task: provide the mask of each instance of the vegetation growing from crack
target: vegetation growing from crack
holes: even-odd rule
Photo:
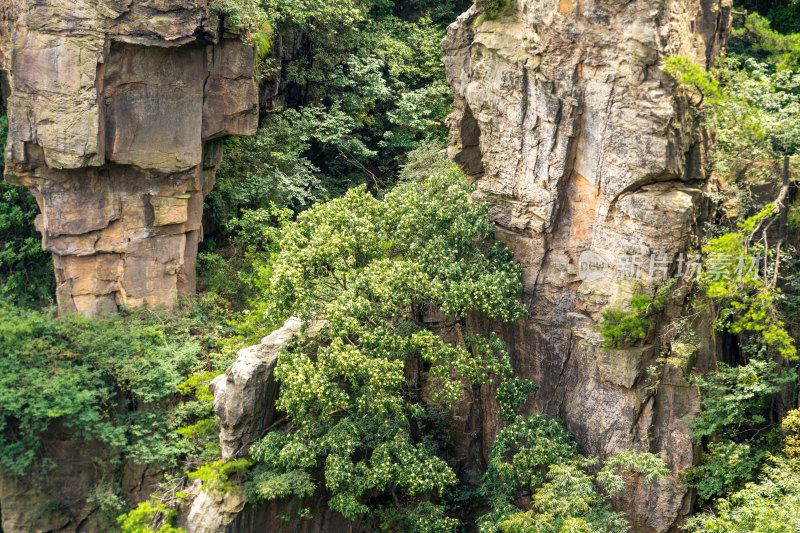
[[[710,73],[681,58],[668,58],[666,70],[685,88],[698,114],[719,132],[714,167],[720,188],[713,196],[719,203],[717,224],[710,226],[704,248],[704,273],[696,280],[696,290],[704,305],[715,312],[715,327],[738,340],[739,351],[712,373],[692,378],[701,391],[702,414],[695,420],[693,437],[707,447],[702,462],[688,471],[685,480],[697,490],[706,511],[686,524],[690,531],[766,531],[778,516],[786,516],[786,528],[797,508],[798,480],[796,459],[784,449],[793,438],[788,430],[781,431],[780,420],[794,421],[793,402],[784,401],[795,392],[797,380],[796,361],[797,316],[793,311],[800,296],[796,265],[794,214],[791,205],[793,162],[800,148],[798,47],[797,6],[778,2],[769,15],[783,27],[783,33],[772,28],[769,20],[753,12],[739,19],[727,54]],[[752,190],[763,186],[774,192],[767,201],[756,199]]]
[[[642,293],[637,294],[625,302],[626,309],[606,309],[602,314],[602,320],[600,327],[604,342],[603,348],[621,348],[634,345],[638,342],[643,341],[652,333],[656,323],[655,316],[661,311],[668,300],[677,281],[673,278],[668,280],[658,288],[653,296]]]
[[[495,510],[480,520],[482,532],[504,529],[561,531],[566,527],[591,527],[596,531],[611,531],[625,522],[620,515],[611,512],[603,496],[620,491],[625,484],[615,472],[617,468],[641,472],[649,482],[665,474],[660,457],[624,453],[611,459],[597,477],[604,492],[594,490],[594,478],[584,471],[597,461],[579,456],[574,441],[558,421],[544,415],[521,416],[516,412],[536,389],[531,383],[513,377],[509,357],[500,338],[480,332],[469,318],[476,313],[504,322],[518,321],[526,312],[516,296],[521,289],[521,272],[506,249],[495,243],[487,205],[470,201],[471,189],[457,171],[400,185],[379,201],[361,188],[304,212],[285,232],[269,285],[272,315],[325,318],[326,326],[318,337],[293,343],[279,356],[275,374],[282,387],[277,407],[287,414],[286,426],[271,432],[251,447],[251,455],[259,464],[253,472],[249,495],[257,500],[308,496],[324,487],[330,497],[328,505],[348,519],[368,524],[371,529],[414,531],[452,531],[458,522],[446,496],[458,480],[448,460],[447,426],[439,421],[476,386],[498,385],[497,404],[509,424],[494,441],[482,492]],[[513,504],[518,494],[541,494],[533,509],[523,511]]]

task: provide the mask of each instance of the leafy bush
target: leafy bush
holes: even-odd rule
[[[611,511],[609,498],[624,489],[625,482],[618,472],[642,474],[647,484],[656,481],[668,473],[660,457],[648,453],[640,454],[630,451],[619,452],[608,460],[598,472],[598,458],[585,457],[578,454],[576,442],[559,421],[539,413],[525,418],[516,412],[538,388],[527,380],[512,378],[499,385],[496,400],[501,414],[508,425],[500,431],[489,449],[489,461],[480,490],[492,510],[477,519],[480,533],[511,532],[527,532],[531,533],[581,531],[604,532],[628,531],[628,524],[622,514]],[[521,509],[518,502],[531,499],[530,509]]]
[[[795,33],[800,32],[800,3],[796,0],[775,0],[766,6],[760,6],[762,9],[767,8],[766,17],[771,23],[774,29],[783,33]]]
[[[281,233],[281,228],[289,220],[291,213],[288,209],[281,209],[270,203],[266,208],[242,210],[240,216],[230,219],[225,226],[228,231],[229,245],[218,250],[213,249],[211,242],[205,251],[198,253],[198,291],[221,297],[234,309],[239,311],[237,326],[240,333],[257,335],[278,326],[280,322],[269,322],[264,320],[264,303],[258,297],[264,290],[264,280],[270,276],[272,265]]]
[[[399,173],[399,181],[423,181],[431,175],[442,174],[456,167],[446,154],[446,142],[431,139],[422,142],[414,149],[408,153]]]
[[[176,450],[158,444],[169,429],[159,403],[173,394],[192,366],[199,349],[198,345],[170,346],[161,330],[152,326],[129,326],[112,319],[92,321],[73,316],[54,318],[39,313],[19,311],[0,302],[0,342],[4,356],[0,364],[3,384],[0,399],[0,446],[2,453],[0,464],[5,472],[14,475],[25,475],[32,469],[53,467],[52,461],[42,457],[40,437],[55,423],[61,422],[79,438],[99,440],[114,450],[133,452],[134,458],[144,463],[154,459],[173,461]],[[119,392],[144,409],[121,416],[115,412]]]
[[[50,254],[42,250],[41,237],[34,227],[34,221],[39,212],[36,202],[33,197],[25,188],[8,184],[0,178],[0,296],[13,301],[18,304],[28,304],[52,301],[55,290],[55,281]],[[0,175],[3,171],[6,138],[8,133],[8,121],[6,115],[0,115]]]
[[[638,294],[632,297],[627,303],[629,310],[607,309],[602,313],[603,322],[600,326],[604,341],[603,348],[619,348],[632,345],[646,338],[655,326],[654,316],[663,308],[675,283],[675,279],[671,279],[660,287],[655,296],[651,297],[645,294]]]
[[[381,502],[381,494],[396,498],[407,517],[417,516],[411,531],[450,524],[435,499],[457,480],[431,430],[419,432],[434,407],[422,401],[429,393],[434,401],[448,407],[462,396],[465,380],[476,385],[502,379],[511,373],[509,360],[501,342],[494,336],[485,337],[467,327],[466,315],[478,311],[501,320],[517,320],[525,311],[515,297],[521,287],[519,267],[510,261],[509,252],[493,242],[493,226],[487,215],[487,206],[469,201],[470,189],[458,173],[431,178],[427,183],[398,186],[380,202],[358,187],[341,198],[305,211],[285,232],[270,283],[273,313],[304,317],[324,316],[328,324],[317,341],[297,342],[280,355],[275,373],[282,386],[278,406],[289,417],[290,429],[272,432],[252,447],[251,454],[261,464],[254,473],[250,496],[267,499],[308,495],[323,481],[317,472],[322,469],[331,507],[352,520],[362,515],[387,527],[399,517]],[[458,342],[450,343],[437,336],[422,318],[427,309],[437,309],[447,318],[442,326],[458,333]],[[415,366],[427,369],[429,387],[425,393],[407,382],[406,372]]]
[[[636,295],[629,301],[630,311],[608,309],[603,312],[602,334],[605,348],[620,348],[634,343],[645,338],[652,329],[655,323],[654,318],[648,313],[653,299],[646,295]]]
[[[800,529],[800,471],[797,464],[775,456],[770,464],[766,465],[759,481],[749,483],[741,490],[724,499],[717,500],[715,512],[707,512],[688,519],[684,529],[698,533],[720,533],[741,532],[764,533],[796,531]]]
[[[649,453],[638,454],[630,451],[618,452],[606,462],[596,475],[592,475],[587,472],[596,469],[597,459],[577,456],[549,467],[545,482],[535,489],[531,510],[521,511],[512,506],[494,513],[491,520],[481,521],[481,533],[491,533],[500,530],[506,533],[538,533],[542,532],[565,533],[576,531],[585,531],[595,533],[621,533],[631,530],[622,513],[612,511],[609,498],[624,489],[625,481],[620,474],[640,476],[645,483],[656,482],[668,473],[661,458]]]
[[[48,313],[18,308],[0,299],[0,421],[0,467],[9,475],[24,475],[34,479],[55,466],[42,448],[42,438],[51,428],[64,428],[76,440],[98,440],[119,458],[164,468],[172,467],[187,453],[200,454],[206,445],[202,440],[182,439],[177,429],[209,415],[209,405],[185,399],[176,405],[180,387],[194,371],[202,368],[219,370],[229,363],[228,357],[212,352],[225,334],[232,335],[237,331],[233,326],[226,333],[219,310],[199,302],[176,312],[164,312],[141,308],[119,316],[91,320],[75,315],[55,317]],[[186,394],[201,387],[200,382],[182,386]]]
[[[788,61],[773,53],[756,57],[751,54],[756,46],[770,47],[769,37],[765,34],[750,42],[740,53],[732,53],[718,62],[718,66],[708,72],[688,58],[667,58],[665,71],[672,76],[686,89],[695,104],[703,111],[702,116],[717,132],[718,142],[715,154],[715,169],[731,184],[745,180],[775,181],[780,178],[783,155],[797,154],[800,147],[800,104],[797,99],[800,80],[796,68],[778,69],[769,63]],[[756,25],[764,31],[768,31],[768,23],[755,14],[748,18],[747,27]],[[800,50],[797,46],[799,35],[789,37],[795,43],[790,46],[792,57],[800,57]]]
[[[700,389],[702,412],[694,421],[692,438],[699,439],[704,437],[717,436],[724,439],[735,439],[744,440],[761,432],[769,406],[769,398],[782,390],[783,386],[796,380],[797,376],[794,369],[785,369],[780,373],[775,362],[754,357],[744,366],[733,367],[720,363],[719,370],[702,377],[695,377],[694,381]]]
[[[708,502],[741,488],[747,482],[753,479],[759,470],[762,459],[768,455],[766,451],[752,447],[748,444],[727,441],[720,443],[711,443],[703,457],[702,463],[691,468],[687,473],[686,479],[689,486],[697,489],[700,503]]]
[[[687,484],[697,489],[702,501],[710,501],[742,488],[746,482],[752,480],[771,448],[775,451],[775,434],[767,419],[771,404],[771,398],[797,379],[794,369],[779,370],[775,362],[753,356],[745,366],[732,367],[720,363],[720,369],[703,377],[695,377],[694,381],[700,389],[702,411],[693,423],[692,439],[714,438],[719,440],[710,444],[701,464],[688,469],[686,477]]]
[[[34,227],[34,220],[40,211],[33,197],[25,188],[8,184],[0,180],[0,296],[21,305],[28,305],[52,302],[55,292],[55,280],[52,261],[50,254],[42,250],[41,237]]]
[[[105,531],[114,531],[117,524],[117,517],[127,509],[128,503],[125,498],[121,495],[118,485],[111,483],[101,483],[92,490],[87,498],[87,504],[96,509],[98,526]]]
[[[250,39],[256,44],[259,55],[265,55],[269,48],[269,40],[272,35],[272,28],[269,14],[263,9],[261,0],[212,0],[210,6],[213,11],[225,17],[227,28],[242,32],[246,38]]]
[[[792,410],[788,413],[782,422],[782,428],[785,434],[785,445],[784,452],[791,460],[800,460],[800,408]]]
[[[701,283],[706,295],[719,301],[721,309],[716,325],[737,335],[744,332],[756,335],[761,342],[785,358],[796,358],[796,347],[776,309],[774,288],[768,280],[763,279],[750,243],[753,235],[767,220],[776,216],[772,204],[768,204],[756,215],[739,224],[738,230],[710,240],[703,250],[714,266],[702,274]]]
[[[207,223],[215,230],[223,229],[235,219],[241,217],[244,211],[273,208],[289,208],[298,210],[317,200],[322,199],[325,192],[316,174],[317,170],[302,154],[309,149],[308,136],[290,123],[291,116],[271,116],[254,137],[238,137],[227,140],[225,146],[225,156],[218,172],[215,187],[207,198]]]
[[[782,33],[773,29],[770,21],[755,12],[747,16],[743,28],[734,31],[735,36],[748,42],[752,51],[763,52],[767,60],[781,68],[787,68],[796,67],[800,61],[800,33]]]
[[[229,492],[240,492],[242,478],[247,469],[252,463],[246,459],[237,459],[239,460],[225,461],[220,460],[207,463],[201,466],[196,470],[188,473],[188,479],[192,481],[197,480],[202,481],[202,490],[220,495]],[[241,479],[230,479],[233,477]]]
[[[172,523],[177,513],[175,509],[170,507],[154,498],[141,503],[134,509],[118,518],[118,523],[123,533],[187,533],[183,529],[174,527]]]

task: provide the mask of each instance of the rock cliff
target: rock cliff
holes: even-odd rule
[[[515,0],[507,6],[505,15],[495,20],[475,5],[450,26],[443,46],[448,77],[456,95],[456,110],[451,119],[451,157],[476,181],[478,199],[490,203],[498,235],[512,247],[524,270],[524,299],[530,315],[523,323],[500,330],[510,348],[517,373],[541,385],[534,407],[563,419],[585,453],[605,457],[623,448],[661,453],[673,474],[655,486],[634,488],[620,499],[636,531],[665,532],[689,512],[693,495],[679,482],[679,473],[694,462],[697,454],[689,437],[691,418],[699,409],[697,395],[684,378],[693,368],[710,366],[717,357],[711,328],[696,317],[695,328],[709,333],[704,342],[668,359],[656,349],[652,338],[643,346],[620,350],[603,349],[598,329],[604,310],[618,307],[636,292],[685,274],[692,257],[686,255],[706,211],[708,133],[694,120],[687,104],[661,70],[663,56],[687,56],[704,66],[710,66],[728,37],[731,4],[726,0]],[[668,335],[686,292],[679,278],[658,333]],[[488,402],[483,402],[484,450],[499,430],[499,418]],[[648,378],[647,368],[662,369],[656,378]]]
[[[122,305],[172,304],[178,291],[193,291],[197,243],[202,240],[201,217],[204,197],[210,191],[222,153],[221,136],[253,134],[258,123],[253,49],[230,31],[210,9],[206,0],[9,0],[0,8],[0,67],[7,74],[9,131],[6,159],[6,180],[30,187],[42,211],[38,221],[44,248],[54,254],[59,309],[94,316]]]
[[[524,270],[524,298],[530,316],[520,324],[503,327],[487,322],[486,329],[498,329],[509,346],[516,372],[541,386],[530,408],[562,418],[585,454],[607,457],[624,448],[659,453],[672,473],[657,485],[633,485],[616,500],[636,532],[673,532],[692,508],[694,494],[680,483],[680,473],[697,461],[698,451],[689,437],[692,417],[699,411],[699,398],[686,376],[713,368],[721,350],[707,316],[698,312],[685,320],[704,337],[688,341],[676,335],[695,258],[689,253],[708,214],[708,153],[713,140],[661,68],[663,55],[681,55],[709,67],[725,44],[729,30],[730,4],[725,0],[594,1],[590,0],[517,0],[501,7],[502,16],[493,20],[479,2],[452,24],[443,45],[449,80],[456,94],[449,154],[477,184],[476,200],[490,203],[498,235],[512,247]],[[261,345],[242,351],[235,365],[215,382],[215,405],[223,430],[221,441],[228,454],[243,451],[272,412],[268,398],[274,352],[299,324],[289,323]],[[598,328],[605,310],[618,308],[638,291],[650,291],[671,279],[671,297],[653,334],[634,348],[605,349]],[[456,408],[463,438],[456,438],[459,457],[476,463],[465,450],[487,450],[502,426],[490,388],[484,388]],[[247,507],[227,528],[238,533],[262,530],[296,502]],[[340,521],[313,498],[313,520],[302,523],[310,531],[322,531]]]
[[[680,483],[679,473],[695,462],[697,451],[688,437],[699,399],[685,376],[712,367],[720,349],[703,314],[691,318],[695,330],[709,333],[695,345],[677,341],[673,333],[687,290],[681,279],[692,262],[689,252],[706,214],[707,156],[712,140],[661,70],[663,55],[685,55],[708,67],[728,38],[730,0],[505,0],[501,18],[494,18],[475,5],[450,27],[443,45],[449,80],[456,94],[450,155],[476,182],[476,199],[490,203],[498,235],[512,247],[524,270],[524,299],[530,314],[521,324],[497,328],[508,344],[517,374],[541,385],[531,407],[562,418],[584,453],[606,457],[623,448],[656,452],[664,458],[673,474],[653,486],[634,486],[618,500],[637,532],[669,532],[691,509],[693,494]],[[221,136],[253,133],[258,113],[251,48],[229,33],[203,0],[8,0],[0,6],[0,67],[7,72],[9,122],[6,179],[30,187],[40,205],[43,246],[54,254],[60,310],[96,315],[121,305],[172,303],[178,290],[192,291],[194,258],[202,235],[201,210],[221,157]],[[213,383],[225,456],[238,455],[273,422],[276,388],[271,376],[277,351],[301,326],[292,320],[257,346],[242,351],[233,367]],[[604,349],[598,329],[603,312],[671,277],[678,280],[655,336],[632,348]],[[199,492],[180,520],[188,531],[269,531],[295,502],[250,506],[238,497],[218,500]],[[465,421],[463,448],[486,451],[501,426],[490,389],[483,389],[455,415]],[[316,519],[302,524],[309,532],[347,528],[318,495],[307,503]],[[4,528],[14,531],[67,528],[62,522],[34,526],[21,514],[11,528],[5,522],[13,502],[3,501]],[[8,485],[0,493],[22,502],[28,492]]]

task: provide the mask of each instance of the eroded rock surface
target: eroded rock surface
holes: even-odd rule
[[[209,386],[214,396],[214,409],[220,425],[220,441],[223,459],[242,456],[246,454],[251,443],[261,437],[274,421],[278,385],[273,375],[279,352],[291,338],[300,335],[304,322],[296,318],[290,318],[279,328],[263,339],[260,344],[242,349],[237,354],[237,359],[224,373],[216,377]],[[318,326],[312,326],[312,330],[318,330]]]
[[[117,470],[119,458],[99,441],[83,441],[79,444],[72,438],[73,430],[56,423],[41,436],[48,455],[57,466],[40,477],[11,476],[0,470],[0,530],[6,533],[56,532],[61,533],[94,532],[105,530],[99,524],[97,502],[87,502],[87,497],[117,481],[121,491],[131,503],[136,504],[147,499],[152,491],[157,487],[160,478],[149,471],[147,467],[127,461]],[[115,480],[115,473],[120,476]]]
[[[227,370],[212,381],[210,389],[214,396],[214,410],[220,425],[220,440],[223,460],[246,456],[251,444],[265,434],[274,423],[278,384],[273,375],[279,351],[292,339],[303,334],[313,337],[325,326],[324,320],[312,322],[304,329],[305,322],[291,317],[279,328],[263,339],[260,344],[239,350],[235,361]],[[189,489],[191,502],[179,510],[178,523],[189,533],[249,533],[257,531],[284,532],[357,531],[361,530],[327,507],[328,495],[323,491],[304,499],[280,500],[258,504],[246,504],[243,492],[234,491],[224,494],[205,493],[197,484]],[[300,519],[296,513],[303,508],[310,509],[313,520]]]
[[[0,68],[7,72],[9,132],[6,157],[6,180],[30,187],[42,210],[38,225],[45,249],[53,253],[61,312],[75,311],[91,316],[126,305],[173,303],[178,291],[194,291],[194,261],[202,234],[201,217],[204,196],[210,192],[222,153],[221,136],[253,134],[257,125],[257,94],[252,47],[228,32],[203,0],[9,0],[0,10]]]
[[[490,21],[473,6],[450,27],[443,45],[448,77],[456,94],[456,112],[451,118],[451,157],[476,181],[478,199],[489,202],[498,235],[512,247],[524,270],[524,297],[530,316],[520,324],[502,329],[518,373],[542,386],[534,406],[564,420],[585,453],[606,457],[623,448],[660,453],[673,474],[655,486],[635,486],[621,501],[636,531],[664,532],[689,512],[692,494],[679,481],[679,473],[695,461],[695,450],[689,438],[691,418],[699,409],[698,398],[683,376],[694,366],[706,364],[716,356],[711,334],[690,358],[667,364],[658,388],[646,379],[646,370],[659,357],[649,338],[648,345],[621,350],[603,350],[598,328],[603,310],[618,307],[641,286],[679,274],[680,263],[705,215],[704,193],[709,139],[661,69],[663,56],[682,55],[709,67],[725,42],[729,29],[730,3],[726,0],[516,0],[509,15]],[[488,391],[484,391],[484,451],[500,428]],[[581,254],[586,253],[604,268],[594,274],[581,270]],[[667,313],[677,317],[682,289],[676,289],[678,302]]]
[[[180,508],[177,517],[178,527],[189,533],[225,533],[228,526],[243,510],[246,504],[246,496],[243,490],[216,491],[203,489],[200,482],[197,482],[187,490],[187,503],[184,508]]]

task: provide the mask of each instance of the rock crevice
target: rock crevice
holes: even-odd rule
[[[604,309],[617,308],[638,291],[677,275],[678,261],[696,241],[697,228],[706,215],[705,187],[710,137],[689,111],[689,105],[661,71],[662,56],[686,56],[705,66],[710,66],[728,39],[731,4],[726,0],[673,0],[619,2],[610,0],[516,0],[508,14],[492,21],[474,5],[449,28],[443,44],[448,78],[455,92],[456,111],[450,118],[452,137],[449,154],[477,184],[476,199],[488,202],[500,238],[510,245],[523,268],[524,296],[530,316],[519,325],[498,327],[509,346],[517,373],[540,384],[535,407],[563,419],[585,453],[606,457],[623,448],[656,452],[664,458],[673,474],[655,486],[635,486],[618,500],[637,532],[666,532],[689,512],[693,494],[680,483],[679,473],[696,461],[695,448],[689,437],[692,416],[699,410],[698,398],[683,377],[695,364],[706,365],[716,359],[716,346],[707,323],[708,336],[690,364],[677,369],[667,365],[657,388],[647,378],[647,368],[662,363],[663,355],[653,344],[616,350],[604,349],[598,329]],[[484,412],[483,439],[489,443],[499,430],[489,402]],[[672,312],[665,313],[664,322],[677,318],[685,288],[679,278]],[[587,258],[604,269],[593,273],[580,270]]]

